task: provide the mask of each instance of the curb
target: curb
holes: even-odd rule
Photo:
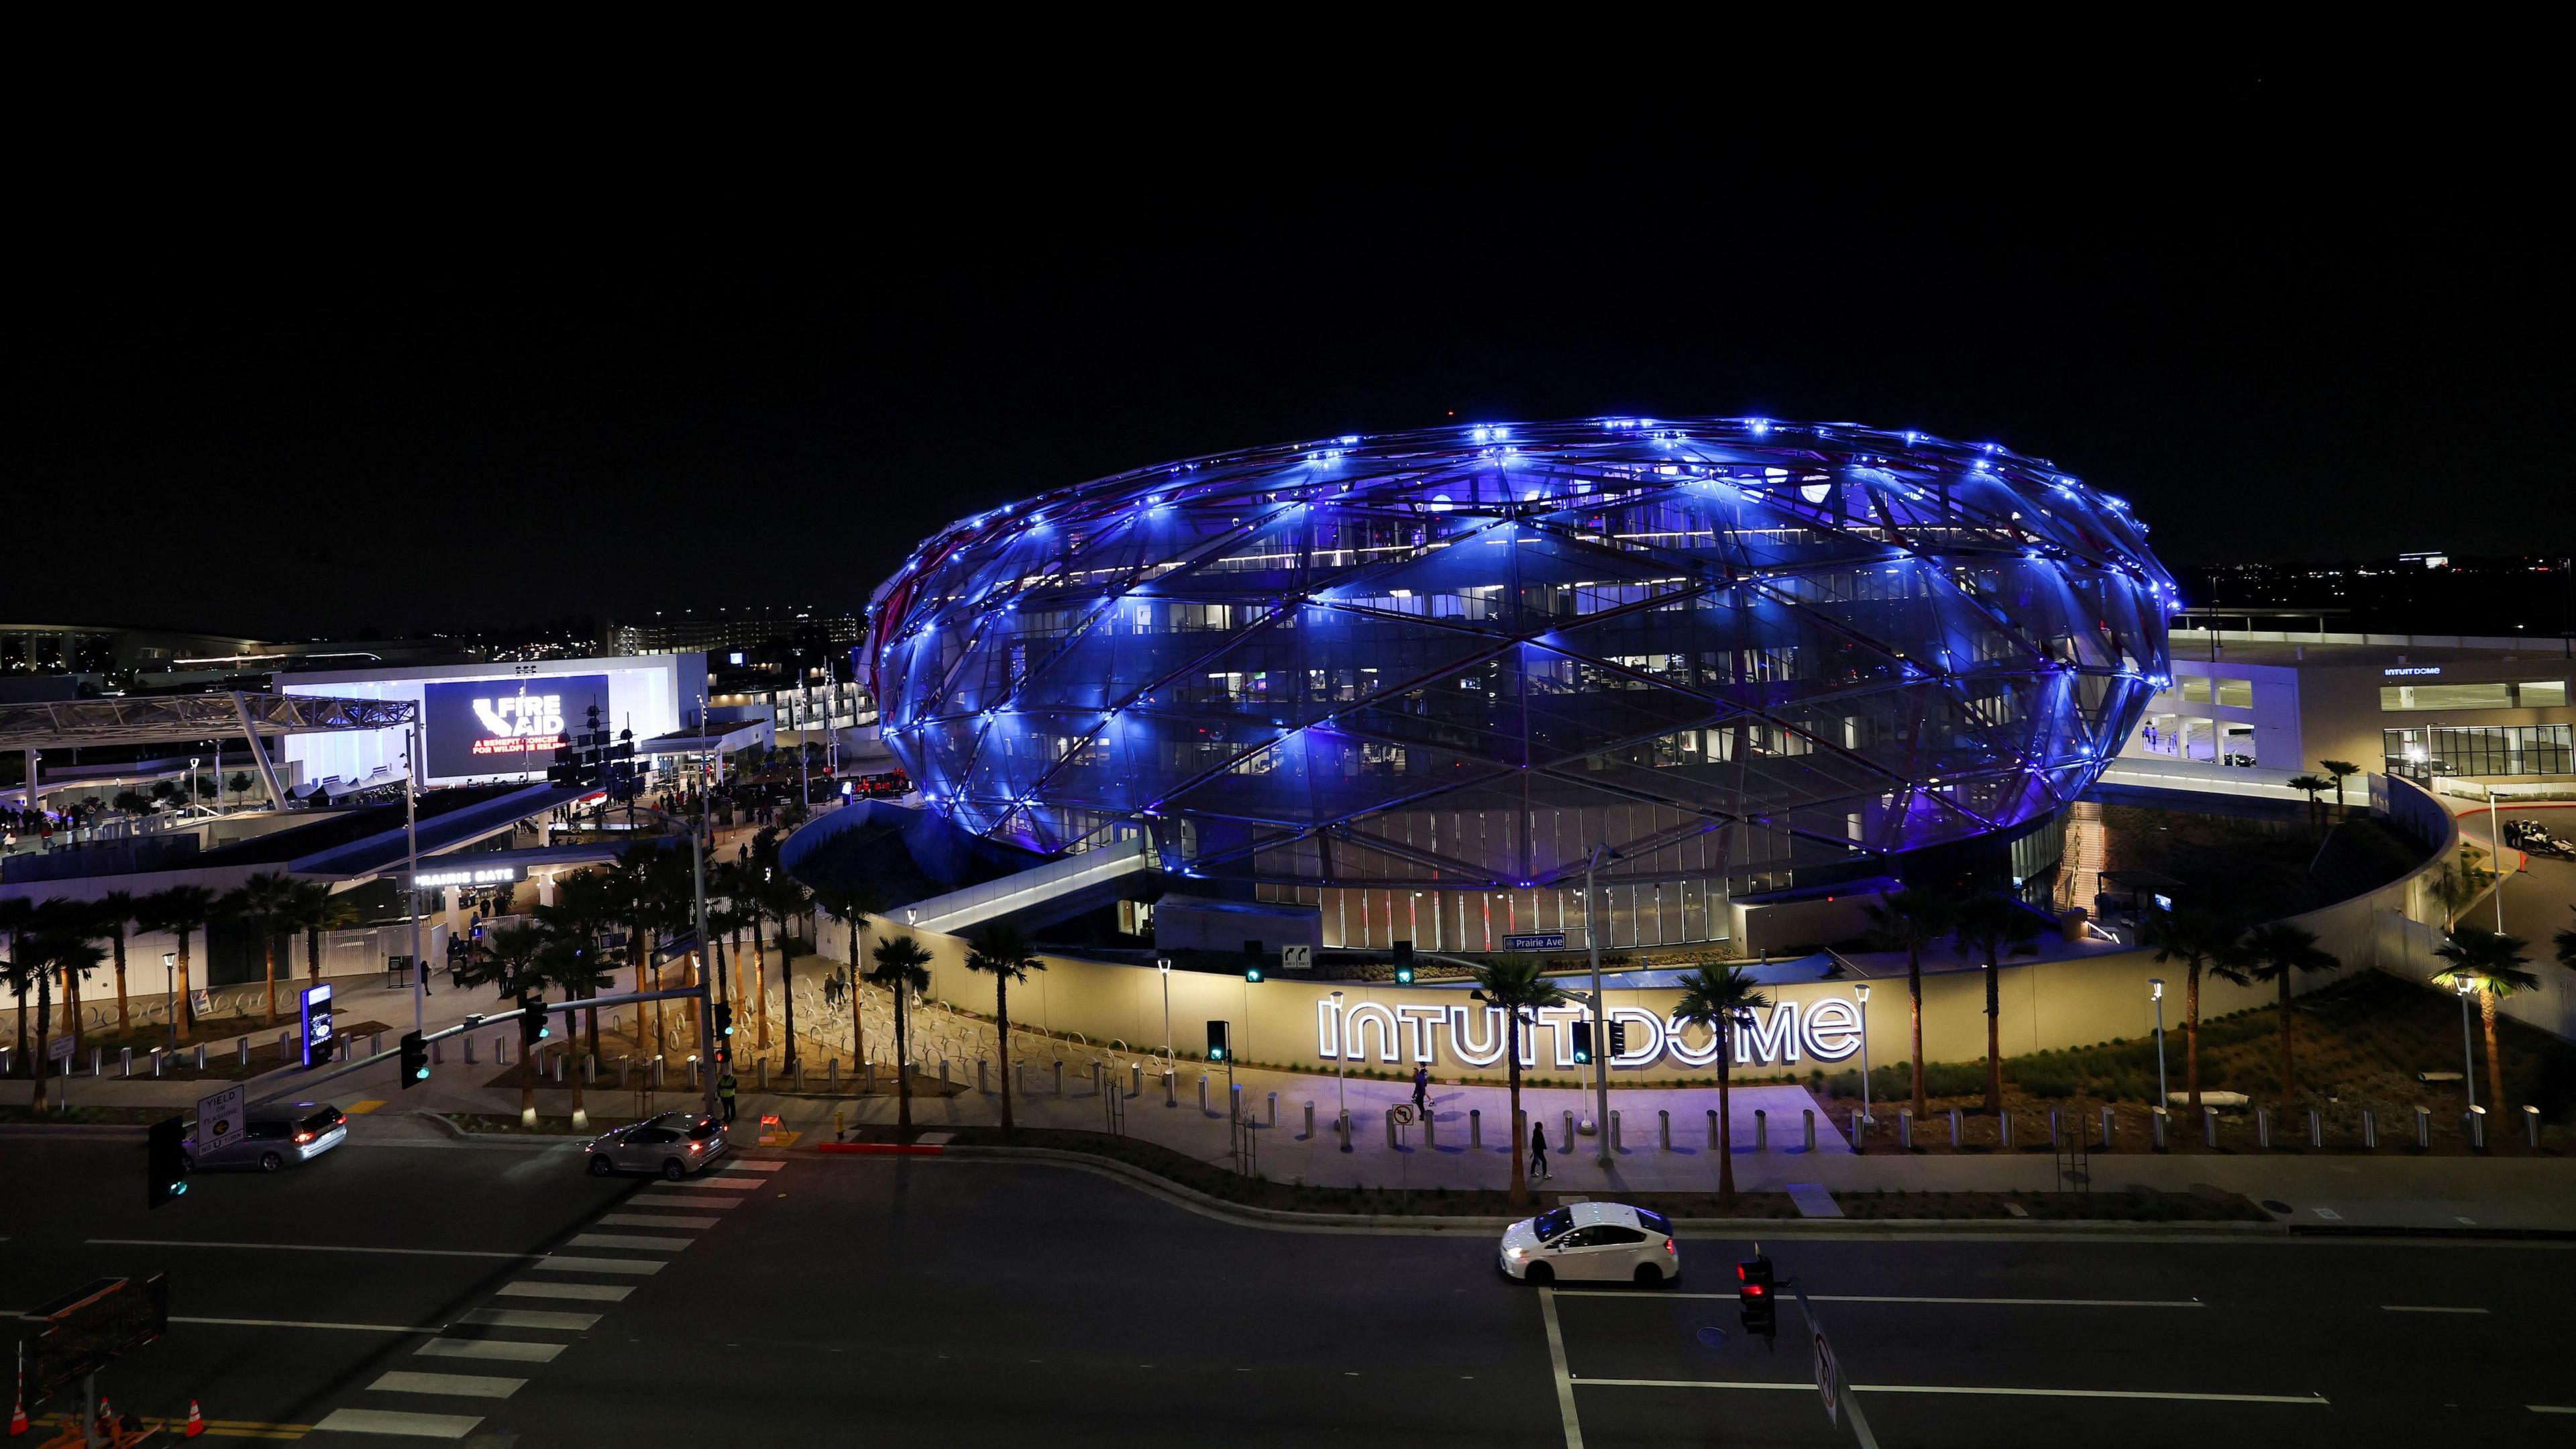
[[[938,1156],[950,1152],[947,1144],[829,1142],[816,1144],[813,1150],[818,1153],[836,1155],[893,1155]]]
[[[147,1124],[65,1123],[58,1124],[14,1123],[0,1124],[0,1137],[20,1137],[38,1139],[50,1137],[93,1138],[143,1138],[149,1131]],[[172,1115],[185,1115],[174,1107]]]

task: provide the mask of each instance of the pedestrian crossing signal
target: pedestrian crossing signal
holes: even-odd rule
[[[1627,1053],[1627,1023],[1614,1021],[1607,1024],[1607,1029],[1610,1053],[1615,1061]]]
[[[545,1002],[537,995],[521,996],[519,1003],[522,1014],[520,1019],[523,1043],[532,1049],[552,1035]]]
[[[716,1004],[713,1009],[714,1034],[721,1038],[728,1038],[734,1034],[733,1009],[729,1004]]]
[[[398,1081],[400,1088],[408,1089],[417,1083],[428,1080],[430,1073],[428,1049],[422,1032],[405,1032],[400,1041],[400,1066]]]
[[[1586,1021],[1577,1021],[1572,1024],[1572,1042],[1574,1062],[1579,1065],[1590,1064],[1593,1059],[1593,1047],[1592,1024]]]
[[[1230,1058],[1229,1022],[1221,1020],[1211,1020],[1206,1023],[1207,1031],[1207,1046],[1206,1059],[1212,1063],[1224,1062]]]
[[[1748,1333],[1770,1338],[1776,1334],[1775,1278],[1773,1265],[1767,1256],[1758,1255],[1738,1262],[1737,1269],[1739,1280],[1739,1316],[1743,1327]]]
[[[182,1119],[175,1117],[151,1124],[147,1137],[147,1208],[156,1208],[184,1195],[187,1190],[188,1161],[184,1148],[185,1125]]]

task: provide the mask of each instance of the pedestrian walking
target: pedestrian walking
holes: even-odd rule
[[[728,1126],[735,1122],[737,1111],[737,1081],[729,1065],[723,1071],[717,1082],[717,1091],[721,1104],[724,1121]]]
[[[1529,1171],[1532,1179],[1543,1179],[1549,1176],[1547,1161],[1547,1146],[1543,1122],[1533,1122],[1530,1149],[1531,1157]]]
[[[1412,1099],[1417,1118],[1427,1119],[1429,1114],[1428,1091],[1430,1081],[1426,1066],[1418,1065],[1413,1077],[1413,1090]]]

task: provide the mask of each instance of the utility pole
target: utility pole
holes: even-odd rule
[[[698,964],[698,1018],[703,1106],[710,1119],[719,1116],[717,1081],[721,1066],[715,1059],[711,988],[715,976],[710,949],[705,888],[705,863],[708,814],[701,798],[700,807],[693,813],[691,835],[696,943],[694,949]],[[700,736],[703,747],[705,726],[702,694],[700,718]]]
[[[1596,845],[1586,860],[1584,876],[1586,932],[1591,977],[1596,1108],[1595,1131],[1599,1164],[1606,1169],[1612,1163],[1606,1088],[1610,1054],[1606,1017],[1606,1002],[1601,975],[1599,935],[1594,876],[1599,863],[1615,853],[1605,844]]]
[[[423,953],[420,924],[419,893],[417,884],[418,864],[417,817],[416,803],[420,731],[419,705],[414,705],[411,722],[406,732],[404,749],[407,861],[406,893],[414,977],[414,1031],[423,1031],[425,980],[428,964]]]

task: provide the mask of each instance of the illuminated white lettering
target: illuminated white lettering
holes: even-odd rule
[[[1765,1064],[1794,1064],[1798,1059],[1799,1042],[1797,1032],[1799,1009],[1796,1002],[1783,1002],[1769,1010],[1768,1019],[1753,1027],[1738,1026],[1733,1034],[1735,1038],[1734,1063],[1738,1065]]]
[[[1646,1067],[1659,1060],[1665,1053],[1664,1023],[1657,1015],[1641,1008],[1623,1006],[1612,1008],[1609,1015],[1613,1024],[1626,1024],[1629,1049],[1612,1060],[1613,1067]]]
[[[1396,1045],[1397,1025],[1392,1012],[1384,1005],[1373,1002],[1351,1004],[1344,1013],[1344,1060],[1365,1060],[1368,1056],[1366,1028],[1373,1025],[1378,1028],[1379,1059],[1390,1064],[1397,1060]]]
[[[1499,1008],[1458,1005],[1450,1008],[1450,1043],[1453,1054],[1466,1066],[1489,1067],[1502,1061],[1506,1048],[1507,1025]],[[1484,1029],[1481,1041],[1469,1028],[1471,1023],[1481,1023]]]
[[[1840,998],[1829,998],[1811,1005],[1802,1028],[1808,1052],[1821,1061],[1839,1061],[1856,1053],[1861,1039],[1860,1017],[1854,1002]]]
[[[1411,1060],[1423,1064],[1431,1064],[1436,1060],[1433,1050],[1432,1028],[1434,1024],[1447,1020],[1448,1010],[1441,1006],[1404,1005],[1396,1008],[1396,1014],[1405,1027]]]

